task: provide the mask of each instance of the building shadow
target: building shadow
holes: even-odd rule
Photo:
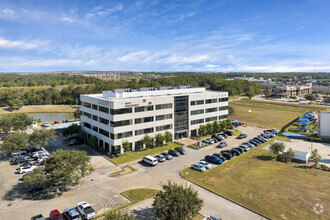
[[[143,208],[145,209],[133,210],[131,211],[136,218],[136,219],[143,220],[157,220],[154,210],[151,208]]]
[[[256,159],[265,161],[269,161],[277,158],[271,155],[258,155],[254,157],[256,158]]]

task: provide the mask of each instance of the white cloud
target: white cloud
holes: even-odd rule
[[[10,9],[7,8],[5,9],[0,10],[0,18],[10,19],[14,19],[16,14],[15,11],[14,11]]]
[[[37,44],[29,42],[19,41],[11,41],[6,39],[2,37],[0,37],[0,48],[15,49],[22,49],[24,50],[33,49],[37,47]]]
[[[102,9],[104,8],[101,6],[94,7],[90,12],[85,15],[87,16],[85,17],[90,18],[98,16],[102,17],[108,15],[108,14],[112,14],[116,12],[122,11],[124,8],[123,4],[122,3],[118,3],[117,5],[111,8]]]
[[[73,23],[75,20],[72,18],[65,16],[61,18],[61,20],[69,23]]]
[[[219,67],[219,65],[209,64],[205,66],[208,68],[215,68]]]

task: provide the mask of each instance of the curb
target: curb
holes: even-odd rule
[[[181,172],[179,172],[179,176],[185,180],[195,185],[204,189],[205,190],[225,199],[235,204],[240,206],[241,207],[246,209],[266,219],[271,220],[271,218],[267,217],[264,215],[248,208],[230,199],[215,192],[192,181],[186,178],[181,175]]]

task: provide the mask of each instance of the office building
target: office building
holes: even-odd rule
[[[96,136],[98,140],[99,146],[103,147],[107,152],[115,154],[123,152],[122,146],[122,142],[126,140],[131,144],[131,150],[137,150],[145,147],[140,140],[147,134],[153,138],[158,132],[163,134],[167,131],[171,132],[175,140],[183,137],[196,136],[200,125],[217,120],[228,119],[228,92],[224,92],[208,91],[204,88],[193,88],[189,86],[177,86],[179,87],[140,88],[135,90],[127,88],[123,89],[115,89],[111,91],[105,91],[101,94],[81,95],[82,127],[89,135]]]
[[[310,83],[305,85],[289,86],[281,86],[277,87],[273,86],[272,89],[270,97],[283,97],[287,98],[294,97],[302,97],[307,94],[312,94],[312,84]]]
[[[318,136],[323,139],[326,140],[330,140],[330,112],[323,112],[319,111],[318,116]]]

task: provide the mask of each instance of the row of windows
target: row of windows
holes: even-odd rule
[[[154,110],[153,105],[149,106],[143,106],[135,107],[135,112],[139,112],[150,111]]]
[[[172,124],[167,124],[169,125],[165,125],[156,127],[156,131],[159,132],[157,131],[162,131],[172,129]]]
[[[228,101],[228,97],[224,98],[222,98],[216,99],[218,98],[211,99],[207,99],[205,100],[205,104],[215,103],[220,102],[224,102]],[[194,100],[196,101],[191,101],[190,104],[192,106],[196,105],[200,105],[204,104],[204,100]]]
[[[189,123],[191,123],[191,125],[200,124],[204,123],[204,117],[203,119],[199,119],[193,120]],[[209,122],[213,121],[218,120],[218,117],[216,116],[213,117],[205,118],[205,122]],[[228,115],[221,115],[220,117],[219,115],[219,120],[223,119],[227,119],[228,117]]]
[[[195,110],[191,111],[191,115],[195,115],[202,114],[204,113],[204,109],[199,109],[201,110]]]
[[[204,109],[199,109],[201,110],[195,110],[191,111],[191,115],[195,115],[202,114],[204,113]],[[205,113],[215,112],[218,111],[217,107],[213,107],[215,108],[211,108],[205,109]],[[224,107],[219,107],[219,111],[226,110],[228,109],[228,106],[222,106]]]
[[[125,120],[113,122],[113,121],[110,122],[110,126],[114,127],[118,127],[125,126],[133,124],[132,121],[134,120],[130,119],[129,120]]]
[[[154,117],[152,115],[151,117],[147,117],[135,119],[135,124],[138,124],[150,122],[154,121]]]
[[[160,115],[156,116],[156,121],[164,120],[168,119],[172,119],[173,115],[171,114],[166,114],[164,115]]]
[[[221,106],[223,107],[219,107],[219,111],[228,110],[228,106]]]
[[[162,104],[156,105],[156,110],[166,109],[171,108],[173,107],[172,103],[168,103],[166,104]]]
[[[130,137],[132,136],[132,131],[128,131],[128,132],[119,133],[115,134],[111,133],[111,139],[116,140],[116,139],[120,139]]]

